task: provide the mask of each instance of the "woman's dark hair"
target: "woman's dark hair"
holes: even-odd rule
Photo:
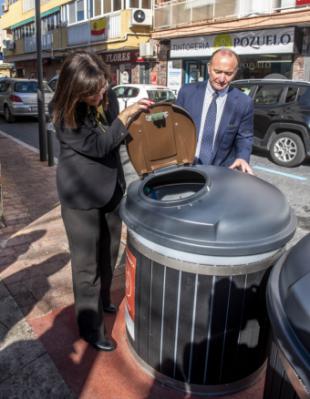
[[[97,94],[101,89],[107,83],[109,76],[108,68],[98,55],[92,52],[84,51],[78,51],[66,57],[61,69],[55,93],[52,102],[52,117],[53,123],[57,124],[64,123],[64,127],[77,128],[76,111],[77,104],[85,97]]]

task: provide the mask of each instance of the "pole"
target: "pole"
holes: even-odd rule
[[[40,4],[40,0],[35,0],[36,27],[36,38],[37,60],[37,73],[38,83],[37,96],[38,106],[39,128],[39,139],[40,157],[40,161],[46,161],[47,145],[47,137],[45,119],[44,91],[43,88],[43,78],[42,55],[41,32],[41,21]]]

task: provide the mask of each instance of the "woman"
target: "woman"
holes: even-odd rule
[[[75,309],[80,336],[98,350],[110,351],[115,348],[114,342],[106,338],[103,320],[103,311],[116,312],[116,307],[110,303],[110,289],[113,270],[112,247],[116,253],[120,240],[121,222],[112,217],[112,223],[109,223],[109,215],[117,208],[125,190],[125,181],[119,154],[119,146],[128,134],[126,126],[130,118],[140,111],[147,109],[151,102],[147,100],[142,100],[121,112],[110,125],[98,121],[96,111],[108,88],[108,74],[107,67],[95,53],[80,51],[67,57],[62,67],[51,107],[53,121],[60,144],[60,153],[57,171],[57,185],[61,206],[61,212],[68,238],[71,255]]]

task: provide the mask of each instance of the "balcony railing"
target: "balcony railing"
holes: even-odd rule
[[[204,21],[215,21],[227,19],[238,19],[244,17],[248,17],[278,12],[285,9],[296,8],[296,0],[180,0],[173,0],[165,3],[155,5],[154,16],[154,29],[159,30],[169,28],[173,28],[186,25],[190,25]]]
[[[121,14],[122,13],[119,12],[103,17],[107,20],[105,33],[102,35],[91,35],[90,21],[87,21],[73,25],[67,27],[68,31],[68,45],[71,46],[99,41],[108,40],[120,37],[121,35]]]

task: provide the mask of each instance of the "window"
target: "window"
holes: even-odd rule
[[[115,89],[116,96],[119,98],[132,98],[137,97],[139,93],[139,89],[134,87],[130,87],[122,86]]]
[[[69,4],[69,23],[74,23],[76,22],[75,7],[76,3],[74,2],[73,2]]]
[[[98,16],[102,14],[102,1],[100,0],[94,0],[94,16]]]
[[[283,88],[281,87],[269,85],[267,86],[259,86],[254,100],[255,104],[263,104],[261,105],[275,104],[279,101]]]
[[[84,4],[84,0],[77,0],[76,4],[77,8],[77,21],[81,21],[85,19]]]
[[[162,101],[166,101],[175,100],[175,96],[174,96],[173,92],[172,92],[168,90],[147,90],[148,96],[150,99],[156,102]]]
[[[310,87],[301,87],[299,91],[298,100],[298,104],[304,107],[310,107]]]
[[[6,92],[9,86],[7,82],[5,80],[4,82],[0,82],[0,92]]]
[[[240,91],[249,96],[251,92],[252,87],[250,86],[236,86]]]
[[[122,9],[122,0],[113,0],[113,11],[117,11]]]
[[[37,93],[38,87],[38,83],[35,81],[25,81],[23,82],[16,82],[14,86],[14,91],[18,93]],[[52,91],[50,87],[48,86],[46,82],[43,82],[43,88],[44,92],[46,92],[51,93]]]
[[[111,2],[111,0],[103,0],[103,8],[104,8],[103,12],[104,14],[109,13],[112,11]]]
[[[285,99],[285,103],[290,103],[295,102],[298,90],[298,88],[296,87],[288,87],[287,94]]]

